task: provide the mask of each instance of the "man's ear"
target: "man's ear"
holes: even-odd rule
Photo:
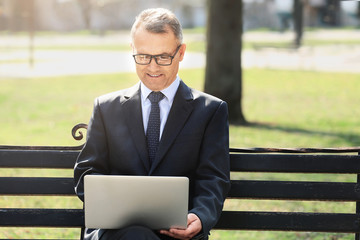
[[[180,48],[179,51],[180,62],[181,61],[182,61],[184,57],[186,49],[186,44],[183,43]]]

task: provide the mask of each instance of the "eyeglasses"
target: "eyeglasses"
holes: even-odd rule
[[[173,56],[165,54],[156,55],[142,54],[137,54],[133,55],[135,62],[140,65],[149,65],[154,57],[156,63],[161,66],[168,66],[172,64],[172,61],[175,56],[179,50],[181,46],[181,43],[177,48]]]

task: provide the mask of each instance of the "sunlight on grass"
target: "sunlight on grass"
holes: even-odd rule
[[[329,147],[352,146],[360,145],[360,127],[358,123],[358,117],[360,113],[358,93],[360,86],[360,76],[356,74],[338,73],[326,73],[291,71],[282,71],[255,69],[244,70],[243,93],[243,105],[245,117],[253,124],[246,126],[230,126],[230,142],[232,147]],[[102,74],[104,75],[77,76],[31,79],[1,79],[2,86],[0,90],[0,106],[2,110],[0,144],[44,145],[77,145],[70,135],[71,128],[78,123],[88,123],[92,110],[92,103],[95,97],[116,90],[131,86],[137,82],[136,74]],[[203,88],[204,72],[200,70],[181,70],[180,75],[189,86],[199,89]]]
[[[212,232],[209,240],[246,240],[250,239],[263,240],[272,240],[276,239],[283,240],[297,240],[301,239],[312,240],[350,240],[354,239],[354,234],[338,233],[319,233],[297,232],[281,232],[273,231],[269,232],[263,231],[227,231],[217,230]]]
[[[19,228],[16,227],[12,228],[0,228],[0,238],[3,239],[57,239],[80,239],[80,229],[75,229],[51,228]]]

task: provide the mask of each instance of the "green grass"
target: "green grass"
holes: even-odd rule
[[[232,140],[232,146],[256,146],[271,147],[277,146],[284,147],[321,147],[354,146],[360,146],[360,131],[358,118],[360,114],[360,109],[356,107],[360,102],[356,92],[360,89],[360,76],[356,74],[336,73],[328,73],[264,70],[257,70],[244,71],[244,113],[249,121],[258,124],[254,126],[232,129],[235,136],[243,136],[240,143],[238,137]]]
[[[360,146],[360,126],[359,122],[360,110],[359,106],[360,76],[356,74],[269,70],[263,69],[245,69],[243,75],[243,102],[244,114],[251,124],[247,126],[230,125],[230,147],[329,147]],[[95,97],[105,93],[130,86],[138,81],[136,74],[128,74],[122,73],[85,76],[75,76],[29,79],[0,79],[0,106],[1,110],[0,127],[0,145],[80,145],[71,136],[71,128],[78,123],[87,123],[92,111],[92,102]],[[342,212],[352,212],[356,207],[351,203],[343,203],[280,201],[231,200],[226,202],[225,209],[277,211],[302,211],[319,212],[323,211]],[[353,239],[352,234],[300,233],[292,232],[212,231],[212,239],[221,240],[244,239]],[[58,207],[81,208],[81,203],[77,198],[0,196],[0,207]],[[46,229],[0,228],[0,238],[16,238],[20,237],[39,238],[76,238],[80,235],[78,229]],[[350,175],[282,174],[234,174],[233,179],[265,179],[288,180],[333,181],[355,182],[356,176]],[[0,169],[0,176],[72,176],[72,171],[51,170]],[[204,72],[202,68],[194,70],[181,70],[180,75],[188,85],[201,90],[203,86]]]
[[[321,147],[354,146],[360,145],[360,129],[358,118],[360,114],[358,92],[360,88],[360,76],[356,74],[340,73],[327,73],[250,69],[244,71],[243,92],[243,101],[244,113],[248,121],[255,124],[243,127],[231,126],[231,147]],[[92,110],[92,101],[96,96],[132,85],[138,81],[135,73],[127,74],[111,74],[84,76],[76,76],[30,79],[1,79],[0,98],[0,106],[2,110],[0,144],[65,145],[76,144],[72,139],[69,133],[73,125],[82,122],[87,123]],[[202,90],[204,74],[202,70],[181,70],[181,76],[188,85]]]
[[[318,234],[320,233],[296,232],[276,232],[278,231],[271,232],[243,231],[235,231],[231,232],[221,231],[214,231],[210,237],[211,240],[247,240],[251,239],[262,240],[317,240],[351,240],[355,237],[351,234],[342,234],[344,233],[338,234],[324,233]]]
[[[2,127],[2,133],[0,137],[0,143],[5,144],[62,145],[76,144],[69,134],[72,127],[76,124],[82,122],[87,123],[92,110],[92,103],[94,98],[101,94],[128,86],[137,82],[137,78],[135,74],[127,74],[115,75],[94,75],[90,76],[42,78],[36,79],[4,79],[0,80],[2,86],[0,90],[0,105],[3,114],[1,119]]]

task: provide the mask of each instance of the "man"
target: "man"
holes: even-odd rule
[[[74,173],[76,194],[83,200],[83,177],[88,174],[141,175],[166,176],[186,176],[190,179],[188,225],[187,229],[167,229],[156,231],[137,226],[117,230],[85,229],[85,239],[190,239],[208,239],[209,231],[216,223],[222,210],[224,200],[229,189],[229,172],[227,104],[219,99],[189,88],[177,75],[180,63],[183,59],[186,47],[182,40],[182,30],[179,22],[173,13],[165,9],[148,9],[139,14],[131,30],[133,55],[136,65],[136,70],[140,83],[131,88],[101,96],[95,100],[93,114],[89,124],[86,143],[76,163]],[[153,113],[160,110],[160,115],[158,135],[153,136]],[[158,102],[153,105],[152,95],[158,95]]]

